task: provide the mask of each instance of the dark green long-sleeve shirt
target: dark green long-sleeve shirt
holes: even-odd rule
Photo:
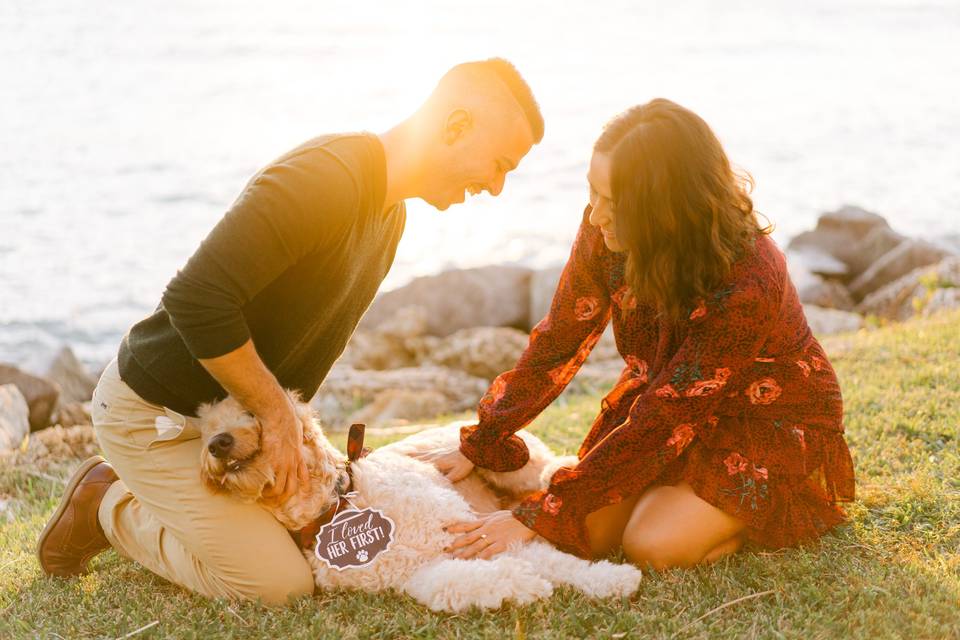
[[[386,164],[383,146],[374,134],[363,133],[317,137],[286,154],[254,176],[233,205],[167,287],[155,312],[128,330],[121,343],[118,358],[120,376],[141,398],[193,416],[199,404],[225,398],[226,392],[197,361],[230,353],[252,338],[258,354],[283,387],[299,390],[304,399],[312,397],[343,349],[390,268],[405,225],[406,211],[402,202],[385,212]]]

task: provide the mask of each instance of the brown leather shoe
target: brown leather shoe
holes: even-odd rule
[[[37,554],[43,571],[48,575],[68,577],[85,573],[90,559],[110,546],[98,521],[98,510],[103,497],[109,487],[118,477],[112,467],[101,456],[94,456],[84,462],[71,478],[67,485],[60,504],[40,536],[37,548]]]

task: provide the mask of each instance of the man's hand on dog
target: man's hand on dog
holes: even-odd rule
[[[474,469],[474,463],[465,457],[457,448],[451,451],[432,451],[423,453],[417,456],[420,459],[431,463],[452,482],[457,482],[467,476]]]
[[[443,551],[450,552],[453,557],[463,559],[477,558],[488,559],[508,549],[513,542],[525,543],[536,536],[536,532],[522,524],[509,510],[501,510],[481,515],[477,520],[448,523],[444,527],[445,532],[462,533]]]
[[[307,468],[301,454],[300,447],[303,440],[302,426],[295,413],[293,405],[289,402],[276,413],[268,417],[257,417],[261,421],[262,433],[262,455],[266,456],[275,474],[275,482],[264,489],[263,497],[281,504],[296,494],[301,484],[309,487],[309,477]]]

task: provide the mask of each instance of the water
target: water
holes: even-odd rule
[[[364,129],[381,132],[414,108],[449,65],[499,54],[512,60],[534,87],[547,121],[547,136],[510,178],[500,199],[480,196],[441,215],[418,201],[410,203],[408,226],[386,288],[446,268],[505,262],[542,266],[564,260],[587,196],[584,177],[590,147],[604,121],[627,106],[663,95],[695,110],[714,127],[732,159],[755,175],[755,204],[777,224],[779,242],[813,225],[819,213],[850,201],[880,212],[902,233],[930,238],[960,232],[960,2],[810,0],[806,2],[513,2],[494,0],[474,5],[433,0],[405,3],[204,1],[4,0],[0,14],[0,360],[19,362],[56,344],[69,343],[87,363],[99,364],[111,357],[124,330],[154,307],[165,285],[259,166],[317,133]]]

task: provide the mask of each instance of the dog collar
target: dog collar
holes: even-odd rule
[[[349,481],[345,490],[337,489],[334,504],[315,520],[300,530],[289,531],[290,535],[301,548],[309,548],[313,546],[315,538],[321,527],[331,521],[336,514],[349,503],[344,496],[353,492],[353,486],[352,463],[368,455],[372,450],[363,446],[365,431],[365,425],[361,423],[356,423],[351,425],[348,435],[347,446],[347,459],[345,467],[348,475]]]

